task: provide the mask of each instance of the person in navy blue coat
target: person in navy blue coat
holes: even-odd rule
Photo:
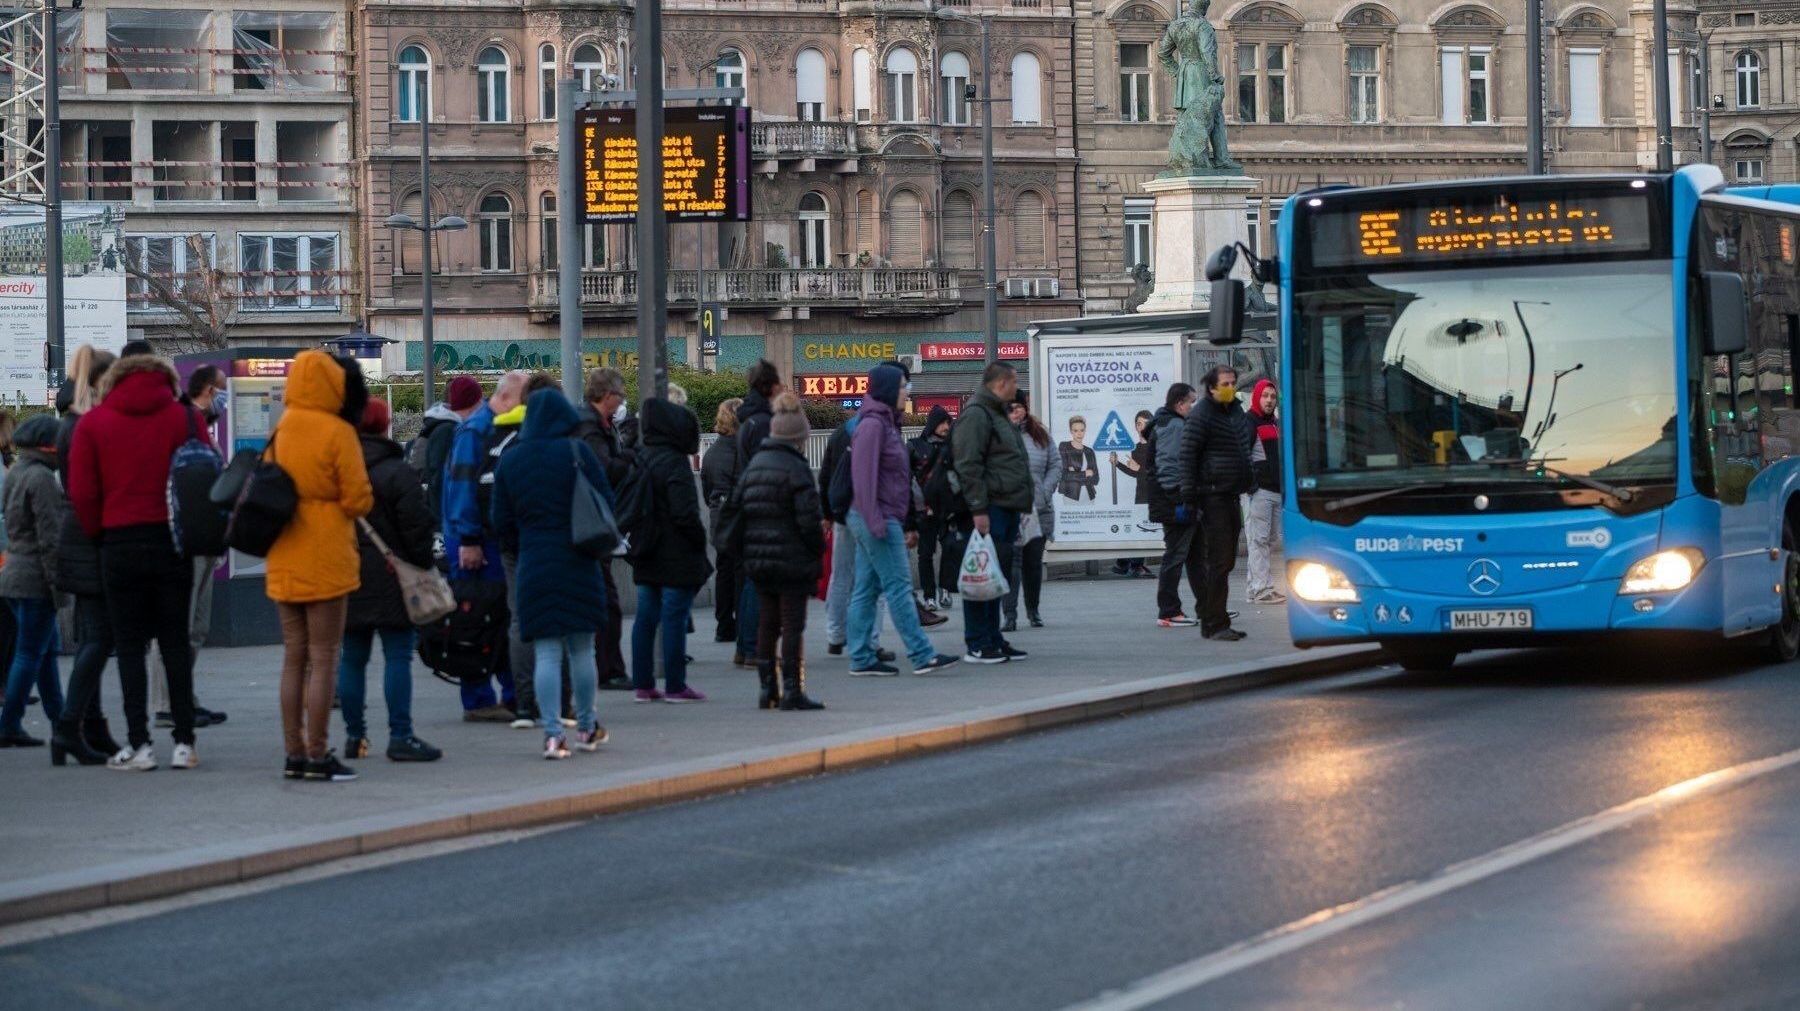
[[[614,496],[596,454],[574,435],[579,420],[576,411],[560,390],[542,389],[530,397],[518,445],[500,458],[492,498],[492,518],[504,548],[518,556],[516,598],[520,602],[519,637],[533,645],[538,698],[555,700],[560,694],[563,663],[567,660],[578,723],[574,743],[578,750],[594,751],[608,736],[595,717],[596,670],[594,644],[605,610],[605,593],[599,561],[576,550],[572,542],[571,504],[577,468],[611,505]],[[556,706],[542,705],[546,759],[567,758],[570,752]]]

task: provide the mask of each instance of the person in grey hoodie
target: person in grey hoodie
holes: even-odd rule
[[[63,700],[57,663],[60,647],[54,598],[57,550],[66,508],[56,473],[55,448],[58,425],[54,417],[46,414],[33,417],[19,427],[14,440],[19,454],[5,483],[3,503],[5,525],[10,534],[6,566],[0,569],[0,594],[13,614],[18,630],[17,644],[5,685],[4,704],[0,709],[0,747],[42,746],[44,742],[25,733],[21,724],[30,690],[35,684],[46,717],[54,726],[62,715]],[[58,751],[73,753],[86,764],[95,764],[84,742],[59,739]]]
[[[1037,535],[1025,541],[1013,555],[1008,590],[1003,600],[1005,620],[1002,633],[1016,631],[1017,607],[1021,583],[1023,584],[1027,618],[1032,628],[1044,626],[1039,610],[1044,571],[1043,559],[1047,541],[1054,533],[1053,495],[1057,491],[1060,475],[1060,456],[1055,453],[1051,437],[1040,421],[1030,413],[1027,394],[1020,390],[1009,407],[1009,418],[1021,434],[1026,456],[1028,473],[1034,486],[1034,512],[1038,525]]]

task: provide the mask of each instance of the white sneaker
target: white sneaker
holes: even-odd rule
[[[531,729],[537,725],[536,721],[528,717],[519,717],[510,722],[510,729],[521,730]]]
[[[108,761],[108,768],[121,771],[151,771],[157,769],[157,762],[152,747],[148,744],[134,749],[128,746],[122,749]]]
[[[547,760],[560,760],[569,758],[571,754],[567,746],[566,739],[561,735],[546,737],[543,756]]]
[[[939,609],[949,609],[952,605],[951,597],[948,591],[940,589],[937,598],[937,602]]]
[[[193,745],[177,744],[173,750],[171,758],[171,767],[177,769],[193,769],[199,766],[199,762],[196,749]]]

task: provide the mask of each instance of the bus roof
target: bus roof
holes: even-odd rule
[[[1548,175],[1522,175],[1419,181],[1371,186],[1330,185],[1295,193],[1294,198],[1318,195],[1353,193],[1398,193],[1467,188],[1473,186],[1544,185],[1569,182],[1608,182],[1629,183],[1635,181],[1667,181],[1671,176],[1651,173],[1572,173]],[[1794,187],[1763,187],[1763,189],[1777,189]]]

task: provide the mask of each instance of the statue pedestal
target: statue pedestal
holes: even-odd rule
[[[1209,308],[1212,283],[1205,278],[1205,262],[1219,246],[1238,241],[1248,243],[1247,196],[1260,185],[1257,179],[1240,176],[1193,176],[1157,179],[1144,183],[1144,190],[1154,196],[1153,223],[1154,249],[1152,265],[1154,290],[1139,312],[1191,311]]]

